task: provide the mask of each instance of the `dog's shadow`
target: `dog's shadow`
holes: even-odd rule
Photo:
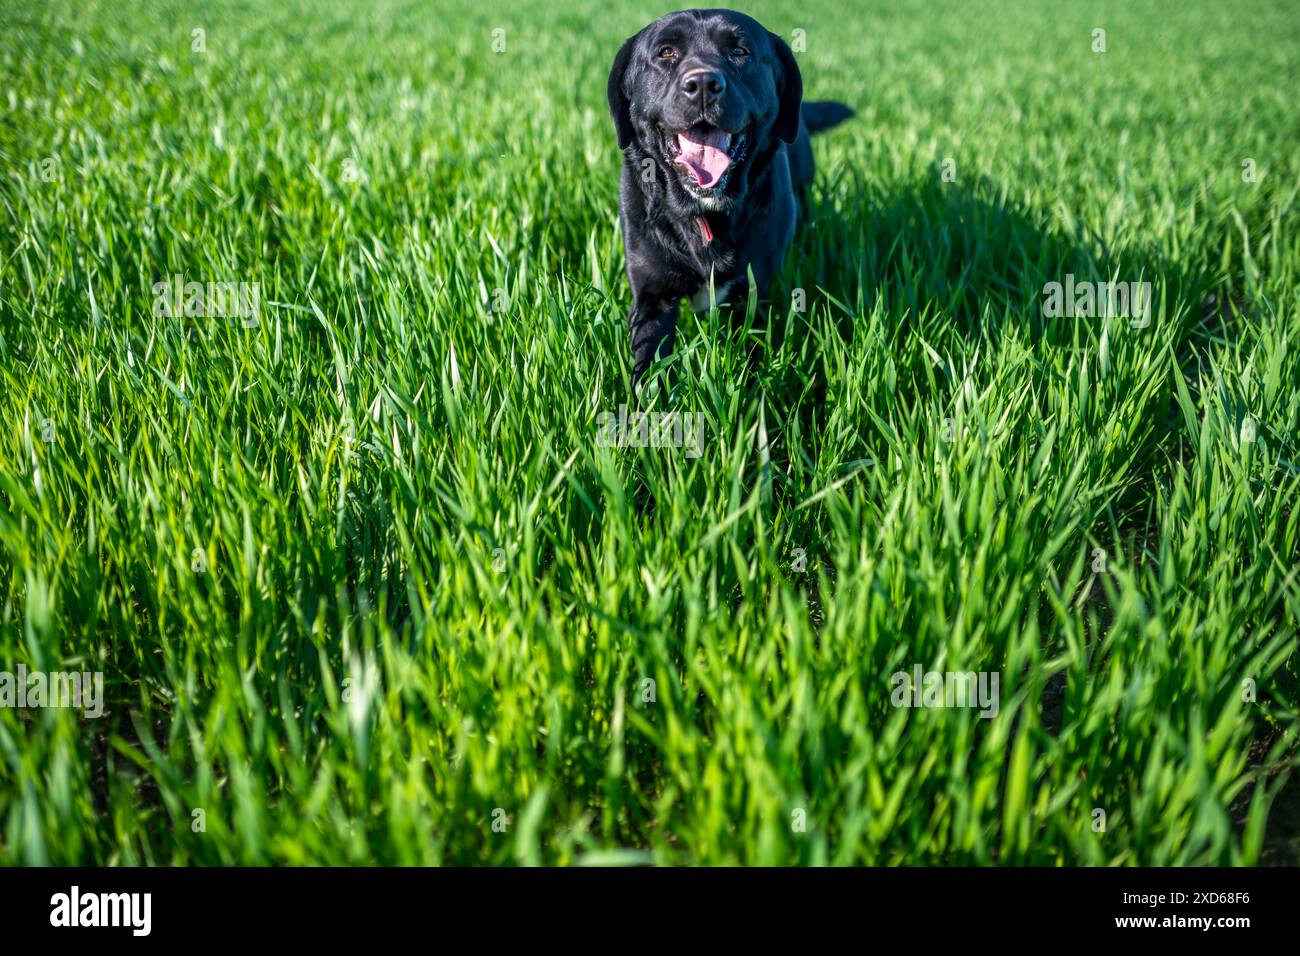
[[[938,166],[902,181],[879,181],[848,167],[822,174],[805,198],[800,226],[784,267],[774,281],[769,300],[769,356],[763,388],[774,401],[798,401],[811,429],[826,395],[825,339],[828,319],[845,344],[867,333],[898,362],[897,381],[928,382],[933,356],[989,355],[1009,333],[1031,348],[1077,348],[1081,340],[1077,319],[1044,316],[1047,283],[1064,283],[1069,275],[1085,281],[1150,281],[1171,314],[1177,305],[1198,310],[1214,286],[1211,280],[1168,261],[1154,245],[1111,248],[1102,237],[1049,224],[1047,215],[1008,199],[1005,189],[992,181],[948,181]],[[1195,365],[1195,357],[1182,355],[1179,363]],[[855,342],[849,352],[860,353],[862,346]],[[928,348],[914,347],[918,336]]]
[[[841,168],[816,183],[804,203],[800,229],[772,297],[778,307],[788,301],[794,289],[804,289],[809,303],[828,296],[860,316],[878,308],[912,326],[938,314],[953,333],[969,339],[998,336],[1010,325],[1054,343],[1064,324],[1042,318],[1041,307],[1046,282],[1062,282],[1069,273],[1081,280],[1156,280],[1179,300],[1194,301],[1210,289],[1208,281],[1166,260],[1155,246],[1112,248],[1080,224],[1071,231],[1047,225],[1047,216],[1008,198],[1003,187],[993,181],[946,181],[939,166],[904,183],[874,181],[858,172]]]

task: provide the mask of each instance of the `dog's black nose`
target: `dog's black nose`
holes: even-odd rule
[[[679,85],[681,92],[690,100],[694,102],[709,98],[715,98],[723,93],[726,87],[726,79],[722,74],[701,69],[689,72],[681,78]]]

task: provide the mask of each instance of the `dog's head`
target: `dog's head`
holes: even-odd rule
[[[626,41],[616,57],[608,81],[607,95],[621,150],[633,146],[655,161],[668,179],[703,208],[722,208],[740,187],[745,166],[770,156],[776,141],[793,142],[798,134],[802,85],[798,67],[788,45],[748,16],[727,10],[686,10],[663,16]]]

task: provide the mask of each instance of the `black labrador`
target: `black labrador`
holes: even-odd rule
[[[726,9],[676,11],[655,21],[622,44],[609,75],[607,96],[624,160],[620,192],[621,221],[633,301],[629,319],[636,385],[655,359],[672,353],[680,299],[688,297],[694,310],[710,307],[710,278],[716,303],[743,302],[749,295],[748,272],[751,268],[758,296],[762,299],[794,236],[798,200],[814,176],[809,134],[831,127],[853,115],[849,107],[833,102],[802,102],[802,77],[789,45],[748,16]]]

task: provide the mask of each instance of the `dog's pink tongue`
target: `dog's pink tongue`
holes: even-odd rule
[[[721,131],[713,131],[707,134],[678,133],[678,141],[681,152],[673,161],[677,164],[685,166],[694,176],[700,188],[710,188],[718,182],[731,163],[731,159],[726,150],[730,144],[730,135]]]

